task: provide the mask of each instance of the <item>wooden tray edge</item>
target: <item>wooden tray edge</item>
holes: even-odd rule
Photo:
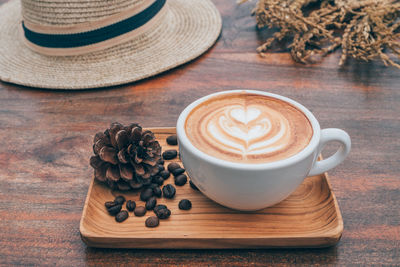
[[[334,201],[335,210],[337,215],[338,226],[333,230],[332,229],[333,232],[331,236],[334,237],[338,238],[337,239],[336,244],[340,239],[344,230],[344,224],[343,219],[339,206],[337,199],[334,193],[331,185],[329,176],[327,172],[326,171],[323,175],[327,183],[329,189],[331,193],[332,197]]]
[[[143,249],[256,249],[279,248],[321,248],[335,246],[340,239],[341,235],[337,236],[324,237],[320,236],[312,237],[304,237],[300,236],[296,237],[276,237],[260,238],[217,238],[213,239],[207,238],[171,238],[167,239],[163,238],[154,238],[150,241],[145,238],[135,238],[134,240],[130,238],[106,237],[93,237],[82,234],[81,237],[83,242],[90,247],[109,248],[120,248]],[[238,239],[242,241],[238,242]]]
[[[82,240],[86,243],[84,238],[86,238],[90,237],[89,231],[84,227],[83,222],[84,219],[86,214],[89,201],[90,197],[94,182],[94,177],[92,177],[88,190],[85,201],[81,217],[79,227],[80,235]]]

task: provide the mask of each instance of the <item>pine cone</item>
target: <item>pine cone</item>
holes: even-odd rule
[[[93,149],[95,155],[90,158],[90,164],[94,169],[94,176],[98,181],[105,182],[112,188],[122,190],[139,189],[145,184],[150,183],[152,177],[159,173],[158,162],[161,158],[161,147],[152,132],[147,130],[143,132],[142,127],[135,123],[125,127],[121,124],[116,122],[111,124],[110,128],[104,132],[100,132],[95,135]]]

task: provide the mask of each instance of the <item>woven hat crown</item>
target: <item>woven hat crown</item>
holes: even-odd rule
[[[57,56],[80,55],[102,50],[127,42],[150,30],[158,23],[165,13],[166,7],[166,0],[120,0],[95,2],[91,0],[87,2],[67,2],[56,1],[44,2],[47,0],[22,0],[22,11],[23,17],[22,26],[26,45],[33,50],[44,55]]]
[[[22,6],[22,14],[24,21],[34,24],[43,25],[55,25],[64,26],[101,20],[118,13],[129,8],[133,8],[138,5],[140,5],[149,0],[108,0],[104,1],[92,0],[55,0],[51,1],[35,0],[21,0]]]
[[[111,86],[136,81],[153,76],[192,60],[202,54],[214,44],[221,30],[222,23],[220,15],[212,0],[12,0],[0,6],[0,80],[33,87],[73,90]]]

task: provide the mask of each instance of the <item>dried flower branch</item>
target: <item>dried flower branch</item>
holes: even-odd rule
[[[269,50],[274,43],[287,39],[292,42],[288,46],[291,50],[291,55],[294,60],[305,64],[315,62],[340,47],[342,48],[342,54],[339,65],[343,65],[349,57],[359,60],[370,61],[374,59],[381,59],[386,66],[392,65],[400,69],[400,64],[395,62],[395,58],[400,59],[400,0],[278,0],[259,0],[253,12],[256,16],[258,28],[275,27],[280,29],[267,39],[264,44],[256,49],[262,55]],[[248,0],[240,0],[244,2]]]

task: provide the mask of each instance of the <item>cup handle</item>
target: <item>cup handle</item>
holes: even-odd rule
[[[334,128],[328,128],[321,131],[321,135],[320,142],[318,147],[317,156],[319,155],[327,143],[332,141],[339,142],[341,146],[336,152],[336,153],[329,157],[321,161],[315,161],[308,175],[309,176],[313,176],[321,174],[335,167],[341,163],[347,156],[350,151],[351,145],[351,140],[349,135],[344,131],[340,129]]]

